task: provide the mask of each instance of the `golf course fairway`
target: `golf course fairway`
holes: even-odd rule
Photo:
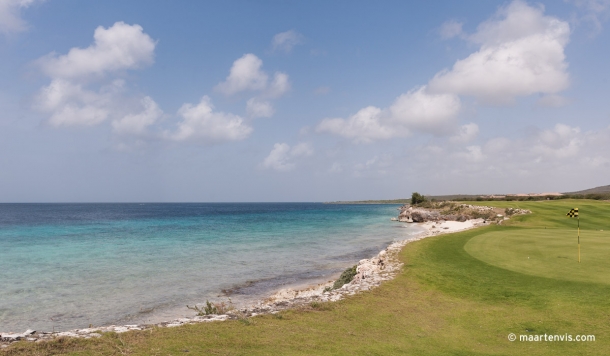
[[[263,315],[247,319],[118,334],[108,333],[95,340],[66,339],[44,343],[18,343],[12,345],[0,355],[304,355],[610,355],[610,234],[610,203],[590,200],[557,200],[537,202],[476,202],[472,204],[529,209],[533,214],[515,216],[499,225],[491,225],[458,233],[430,237],[406,245],[399,255],[405,266],[397,277],[372,290],[332,303],[313,303],[309,306],[272,315]],[[565,216],[571,208],[580,208],[581,264],[577,260],[577,220]],[[584,341],[576,341],[576,336],[590,337]]]

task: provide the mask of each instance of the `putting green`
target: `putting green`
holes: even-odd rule
[[[576,229],[517,229],[510,231],[500,231],[485,233],[471,239],[465,244],[464,248],[470,255],[489,264],[509,270],[530,275],[565,280],[610,284],[610,232],[602,231],[581,230],[581,263],[578,263],[577,234]]]

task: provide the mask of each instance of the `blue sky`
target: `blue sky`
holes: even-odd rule
[[[427,194],[570,191],[607,184],[610,171],[609,34],[610,0],[576,0],[560,2],[493,1],[373,2],[336,1],[332,2],[238,1],[233,2],[0,0],[0,202],[162,201],[318,201],[402,198],[416,191]]]

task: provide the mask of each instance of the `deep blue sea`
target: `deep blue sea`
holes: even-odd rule
[[[28,328],[39,330],[63,330],[104,325],[155,322],[194,314],[184,306],[209,301],[226,301],[229,296],[237,306],[247,304],[282,287],[327,280],[362,258],[370,258],[393,241],[407,239],[421,231],[389,220],[397,215],[398,205],[338,205],[315,203],[174,203],[146,204],[131,203],[127,204],[0,204],[0,331],[22,331]]]

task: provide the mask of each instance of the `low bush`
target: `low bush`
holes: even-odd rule
[[[353,277],[357,274],[356,270],[357,266],[355,264],[354,266],[347,269],[343,272],[339,278],[333,285],[333,289],[337,289],[342,287],[344,285],[352,281]]]

